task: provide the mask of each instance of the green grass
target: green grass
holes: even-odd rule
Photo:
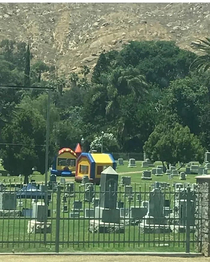
[[[117,165],[117,170],[116,170],[119,175],[119,181],[121,180],[120,176],[131,176],[131,183],[134,184],[141,184],[139,185],[147,184],[151,184],[155,182],[155,181],[160,182],[166,182],[172,185],[175,183],[189,183],[191,184],[196,182],[196,181],[195,177],[198,175],[191,174],[186,176],[186,180],[180,180],[178,176],[176,176],[169,180],[168,176],[165,174],[162,176],[158,176],[152,175],[152,180],[142,180],[141,178],[143,169],[144,170],[152,170],[153,167],[146,168],[142,168],[142,161],[136,161],[136,167],[132,167],[132,168],[128,167],[128,161],[124,161],[124,165],[122,166]],[[44,183],[45,179],[45,175],[43,175],[38,172],[34,172],[30,177],[30,179],[34,179],[36,182],[40,183]],[[11,180],[11,183],[19,183],[20,181],[19,177],[15,176],[11,176],[9,177],[5,176],[1,176],[0,179],[0,183],[4,181],[7,183]],[[74,177],[70,177],[72,178],[66,178],[67,182],[74,181]],[[139,173],[122,174],[122,173],[129,172],[138,172],[139,170]],[[155,166],[162,165],[161,162],[157,162],[156,161]],[[61,177],[57,177],[57,182],[59,182]],[[50,173],[48,173],[48,180],[49,182]],[[182,168],[181,171],[184,171],[184,168]],[[22,176],[22,183],[24,178]],[[0,169],[1,171],[1,167],[0,165]]]
[[[59,248],[60,252],[85,251],[134,251],[144,252],[148,251],[159,252],[185,252],[185,244],[186,234],[184,233],[147,234],[140,233],[137,225],[135,226],[128,225],[125,229],[125,233],[90,233],[88,230],[89,224],[89,220],[84,218],[78,219],[69,219],[68,213],[60,212],[60,232],[59,237],[60,243]],[[51,216],[48,221],[52,221],[52,233],[47,235],[46,241],[48,242],[44,243],[44,235],[39,233],[37,234],[27,234],[27,227],[29,219],[21,217],[15,218],[0,217],[0,252],[10,252],[13,250],[16,252],[55,252],[56,226],[56,207],[57,197],[55,192],[52,196],[52,200],[49,205],[51,212]],[[117,166],[117,172],[121,181],[121,176],[131,176],[131,180],[134,192],[143,192],[151,186],[155,181],[162,182],[166,182],[172,185],[176,182],[183,183],[196,183],[195,179],[196,175],[188,175],[185,181],[179,180],[179,177],[173,177],[170,181],[167,175],[159,176],[152,175],[152,181],[142,180],[141,178],[143,170],[153,169],[151,168],[141,168],[141,161],[136,161],[136,167],[128,168],[128,161],[124,161],[124,166]],[[76,196],[68,199],[68,204],[69,212],[75,199],[84,199],[84,188],[80,184],[76,183]],[[40,183],[44,183],[45,176],[35,172],[29,179],[34,179]],[[11,182],[19,183],[19,177],[0,177],[0,181]],[[121,199],[128,205],[128,200],[123,196],[124,188],[119,186],[118,200]],[[191,252],[195,252],[195,237],[191,233]],[[174,196],[172,191],[166,191],[166,199],[171,198],[172,205]],[[22,208],[32,208],[31,201],[26,199]],[[135,197],[129,204],[130,206],[138,204]],[[143,200],[148,200],[148,193],[143,193]],[[139,172],[137,173],[122,174],[125,172]],[[68,181],[74,181],[74,178],[67,178]],[[86,208],[91,204],[85,203]],[[61,193],[61,201],[64,194]],[[58,176],[57,180],[59,183],[60,179]],[[155,164],[160,166],[160,163]],[[98,197],[99,193],[95,195]],[[62,210],[62,201],[61,208]]]

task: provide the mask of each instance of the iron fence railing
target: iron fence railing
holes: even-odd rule
[[[44,185],[30,185],[26,188],[22,184],[6,185],[1,185],[0,192],[0,246],[1,252],[23,252],[46,251],[50,252],[95,251],[168,251],[192,252],[198,250],[201,239],[198,240],[200,226],[202,218],[199,212],[198,192],[195,185],[184,186],[180,184],[172,186],[166,183],[156,183],[152,186],[148,184],[141,186],[137,184],[121,183],[115,189],[111,183],[105,191],[101,186],[88,183],[80,184],[72,182],[68,183],[64,182],[59,184],[55,183],[50,185],[47,189]]]

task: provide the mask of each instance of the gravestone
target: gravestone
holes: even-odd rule
[[[98,206],[99,206],[99,198],[94,198],[93,197],[92,202],[94,208]]]
[[[163,174],[163,168],[162,167],[158,167],[157,166],[155,175],[158,176],[162,176]]]
[[[66,190],[69,195],[70,196],[74,196],[75,190],[75,186],[74,182],[71,182],[67,184]]]
[[[126,219],[130,218],[130,212],[129,208],[120,208],[120,218],[122,219]]]
[[[210,162],[210,152],[206,151],[208,152],[205,152],[204,162]]]
[[[131,177],[129,176],[122,176],[121,179],[121,184],[125,186],[126,185],[130,185],[131,183]]]
[[[85,186],[85,195],[84,200],[87,202],[92,202],[92,200],[95,194],[94,192],[94,188],[92,183],[86,183]]]
[[[82,211],[82,201],[80,200],[75,200],[73,203],[73,209],[71,210],[79,212]]]
[[[100,185],[100,193],[99,200],[100,198],[99,205],[100,207],[105,208],[116,209],[117,202],[117,198],[118,180],[118,175],[116,171],[110,166],[104,170],[103,171],[101,174]]]
[[[132,186],[125,186],[124,196],[127,197],[133,197],[133,190]]]
[[[55,174],[51,174],[50,177],[50,182],[56,182],[57,176]]]
[[[173,178],[174,176],[178,176],[179,174],[178,170],[174,169],[173,168],[172,173]]]
[[[147,207],[131,207],[130,209],[130,213],[131,219],[133,222],[141,220],[147,213],[148,212]]]
[[[144,180],[152,180],[152,176],[151,171],[147,170],[145,170],[142,172],[142,176],[141,179]]]
[[[100,189],[99,206],[95,208],[95,218],[98,219],[99,227],[100,228],[102,228],[106,226],[100,223],[120,223],[120,211],[117,207],[117,199],[118,179],[118,175],[116,171],[110,166],[104,170],[101,174],[100,185]]]
[[[142,167],[144,168],[148,167],[152,167],[155,165],[148,159],[144,159],[146,160],[142,161]]]
[[[117,204],[117,208],[123,208],[124,206],[124,202],[120,201],[118,201]]]
[[[141,204],[142,207],[147,208],[147,211],[149,211],[149,201],[142,201]]]
[[[186,175],[187,174],[191,174],[190,167],[188,165],[185,170]]]
[[[33,202],[32,205],[32,216],[36,221],[41,222],[47,221],[46,206],[44,203],[45,202]]]
[[[65,185],[66,181],[65,182],[65,178],[61,177],[60,180],[60,184],[61,184]]]
[[[198,174],[198,170],[199,166],[197,165],[192,164],[190,167],[190,170],[191,174]]]
[[[165,199],[164,200],[164,195],[161,191],[160,188],[155,188],[150,192],[149,197],[149,213],[148,215],[153,217],[154,219],[154,223],[157,224],[165,224],[165,218],[163,212],[164,203]]]
[[[210,168],[210,163],[206,163],[204,167],[209,170]]]
[[[152,171],[152,175],[155,175],[156,173],[156,168],[153,168]]]
[[[204,167],[199,167],[198,170],[198,175],[203,175],[204,169]]]
[[[16,210],[17,201],[16,197],[16,193],[14,192],[0,192],[0,210]]]
[[[186,176],[184,172],[181,172],[180,175],[180,180],[186,180]]]
[[[83,176],[82,179],[81,185],[82,183],[83,185],[87,183],[89,183],[89,177],[87,176]]]
[[[118,158],[118,164],[120,165],[124,165],[123,158]]]
[[[134,158],[130,158],[129,161],[128,167],[136,167],[135,159]]]
[[[85,218],[94,218],[95,214],[95,209],[90,209],[86,208],[85,211]]]

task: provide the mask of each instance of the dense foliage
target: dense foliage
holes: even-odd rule
[[[79,73],[57,76],[53,67],[41,61],[34,61],[29,45],[8,40],[0,42],[0,85],[15,87],[7,89],[0,88],[0,128],[1,156],[5,168],[12,174],[23,174],[27,177],[35,165],[43,174],[45,153],[47,96],[45,91],[39,91],[39,87],[48,87],[53,88],[51,100],[50,117],[50,149],[49,156],[50,162],[58,149],[62,147],[70,147],[74,149],[83,136],[85,140],[83,147],[87,150],[95,148],[100,151],[102,146],[104,151],[139,152],[146,151],[148,157],[152,160],[160,160],[165,164],[185,163],[193,159],[202,162],[204,150],[210,150],[210,78],[206,70],[197,72],[196,66],[199,60],[199,70],[203,60],[190,51],[182,50],[172,42],[162,41],[155,41],[131,42],[120,51],[112,51],[101,54],[91,75],[88,67],[84,66]],[[32,90],[16,89],[17,86],[32,87]],[[100,134],[109,134],[103,137]],[[110,133],[113,139],[109,137]]]

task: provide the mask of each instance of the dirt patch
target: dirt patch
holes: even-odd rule
[[[170,262],[198,262],[196,261],[203,262],[210,262],[210,258],[202,257],[190,257],[186,258],[176,257],[172,257],[150,256],[137,255],[133,256],[121,256],[115,255],[116,256],[111,255],[105,256],[98,255],[100,256],[94,255],[95,256],[84,255],[80,256],[76,255],[25,255],[0,255],[0,262],[2,261],[11,262],[38,262],[42,261],[47,262],[70,262],[68,261],[75,262],[84,262],[82,261],[87,262],[87,261],[94,262],[99,262],[103,261],[110,262],[114,262],[118,261],[123,262],[167,262],[170,260]]]

